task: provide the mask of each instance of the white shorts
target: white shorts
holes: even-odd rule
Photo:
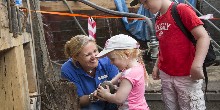
[[[160,70],[160,75],[162,86],[162,99],[164,102],[167,110],[204,110],[206,109],[205,105],[204,94],[202,90],[202,86],[203,80],[193,80],[188,76],[171,76],[167,74]]]

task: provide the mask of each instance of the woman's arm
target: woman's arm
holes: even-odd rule
[[[80,104],[81,107],[89,105],[91,102],[95,102],[98,101],[97,95],[97,91],[95,89],[95,91],[88,95],[84,95],[80,97],[80,102],[79,100]]]
[[[89,95],[84,95],[79,98],[79,102],[81,107],[86,106],[90,104],[89,97]]]

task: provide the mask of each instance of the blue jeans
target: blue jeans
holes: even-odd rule
[[[92,103],[91,104],[85,107],[82,107],[81,110],[118,110],[117,105],[112,103],[111,103],[100,101]]]

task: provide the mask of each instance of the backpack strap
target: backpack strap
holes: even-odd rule
[[[189,30],[188,32],[188,30],[184,25],[181,20],[180,16],[177,10],[177,5],[179,5],[175,3],[172,5],[171,14],[174,20],[178,26],[185,35],[194,45],[195,46],[196,45],[196,41],[194,37],[193,36]],[[205,89],[205,97],[206,95],[207,88],[208,82],[208,77],[206,67],[207,66],[203,65],[203,70],[205,78],[205,86],[206,84]]]
[[[196,45],[196,41],[194,37],[193,36],[189,30],[188,32],[188,30],[184,25],[181,20],[180,16],[177,10],[177,5],[179,4],[174,3],[172,6],[171,13],[174,20],[178,26],[185,35],[187,37],[188,37],[189,40],[195,45]]]
[[[207,95],[206,95],[208,83],[208,77],[206,67],[207,66],[203,65],[203,69],[205,80],[205,97],[207,100]]]

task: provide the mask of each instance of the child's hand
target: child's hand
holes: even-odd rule
[[[111,94],[110,91],[109,87],[110,86],[106,85],[106,89],[101,86],[98,87],[97,92],[97,97],[101,100],[102,100],[106,101],[106,97],[107,97]]]
[[[154,66],[152,73],[152,78],[155,80],[159,80],[160,79],[159,74],[159,70],[157,66]]]
[[[190,77],[194,80],[204,79],[203,67],[201,66],[196,66],[192,65],[190,72]]]
[[[116,85],[114,85],[115,91],[116,92],[117,91],[119,87]]]
[[[116,88],[115,87],[111,82],[112,81],[105,81],[99,85],[102,86],[105,90],[106,88],[106,86],[107,84],[110,90],[110,93],[113,94],[116,92]]]

